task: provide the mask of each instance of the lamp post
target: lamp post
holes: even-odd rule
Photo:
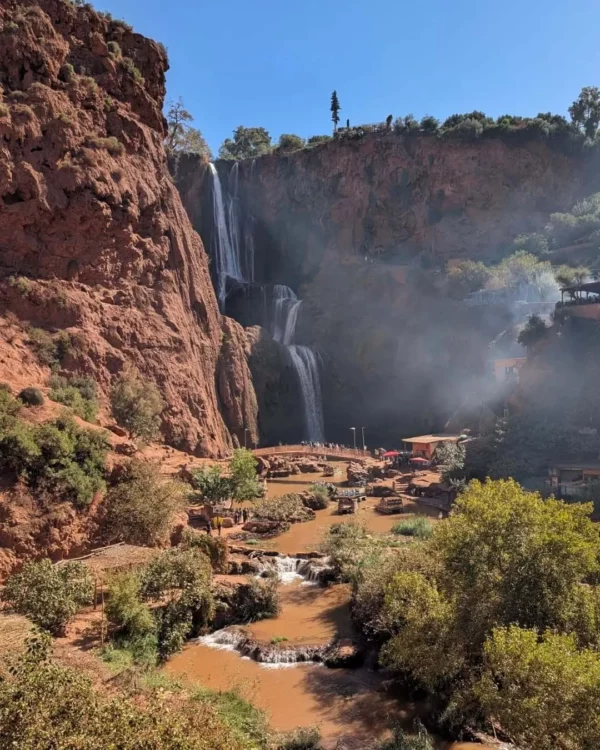
[[[363,452],[364,451],[366,451],[365,436],[365,426],[361,427],[362,435]]]
[[[350,430],[351,430],[353,434],[354,447],[355,451],[357,449],[356,438],[356,427],[351,427]]]

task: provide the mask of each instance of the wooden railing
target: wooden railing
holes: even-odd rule
[[[301,454],[319,456],[324,456],[327,458],[344,458],[350,460],[358,458],[362,458],[369,457],[369,452],[358,449],[342,447],[334,447],[330,448],[325,446],[315,447],[303,445],[284,445],[265,448],[260,448],[253,451],[256,456],[266,457],[285,454]]]

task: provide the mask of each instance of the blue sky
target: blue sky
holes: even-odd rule
[[[342,107],[341,118],[355,124],[383,121],[388,114],[396,116],[412,113],[419,118],[428,113],[442,119],[453,113],[479,109],[494,117],[503,114],[535,115],[539,111],[551,111],[563,114],[584,85],[600,85],[600,3],[596,0],[497,0],[305,0],[301,3],[279,0],[96,0],[95,6],[129,22],[139,32],[163,42],[169,49],[168,98],[182,97],[214,152],[237,125],[265,126],[276,140],[282,132],[307,136],[331,132],[329,100],[332,89],[337,89]]]

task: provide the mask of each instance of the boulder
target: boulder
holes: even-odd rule
[[[355,668],[361,666],[364,660],[364,654],[358,645],[350,639],[343,639],[333,644],[325,653],[323,661],[326,666],[332,668]]]

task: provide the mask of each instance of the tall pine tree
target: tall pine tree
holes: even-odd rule
[[[340,119],[339,116],[339,112],[341,109],[337,94],[337,91],[334,90],[331,97],[331,106],[332,120],[334,124],[334,133],[336,133],[338,124]]]

